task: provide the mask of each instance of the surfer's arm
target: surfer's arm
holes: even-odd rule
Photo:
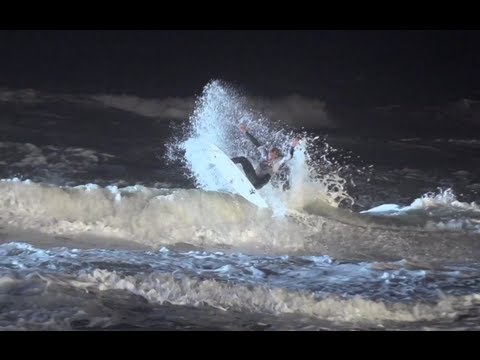
[[[240,124],[240,131],[244,133],[254,145],[258,148],[262,146],[258,140],[249,132],[245,124],[241,123],[243,124]]]
[[[262,146],[261,145],[260,142],[251,134],[247,131],[245,131],[245,134],[250,140],[257,148]]]
[[[261,145],[259,141],[252,135],[247,131],[245,133],[247,136],[251,141],[257,148],[257,149],[260,153],[261,157],[266,158],[268,157],[268,151],[264,145]]]

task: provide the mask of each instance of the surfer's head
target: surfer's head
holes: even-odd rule
[[[275,160],[281,156],[281,154],[280,149],[276,147],[272,147],[269,151],[269,160]]]

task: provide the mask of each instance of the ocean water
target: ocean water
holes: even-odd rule
[[[206,85],[187,119],[170,110],[171,122],[157,117],[156,110],[166,102],[90,94],[79,96],[3,90],[0,102],[0,330],[480,330],[480,208],[477,204],[480,187],[478,140],[430,137],[401,138],[359,137],[347,132],[311,132],[271,122],[228,86],[214,81]],[[285,153],[293,136],[301,137],[301,143],[290,163],[289,190],[283,191],[280,183],[275,181],[258,191],[270,206],[265,210],[211,182],[201,155],[189,148],[192,140],[214,143],[228,155],[256,158],[256,150],[237,129],[243,121],[264,144],[280,146]]]

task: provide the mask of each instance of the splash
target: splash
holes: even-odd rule
[[[247,98],[224,82],[214,80],[206,85],[201,96],[197,99],[195,108],[187,126],[173,142],[167,145],[169,159],[182,162],[197,185],[201,189],[215,190],[212,185],[199,181],[198,156],[193,156],[194,152],[188,150],[192,140],[215,144],[230,157],[244,156],[250,159],[255,167],[259,159],[258,149],[239,131],[239,125],[243,123],[260,142],[267,147],[277,146],[284,155],[289,151],[292,140],[296,137],[302,139],[292,158],[288,163],[289,171],[287,190],[285,186],[287,179],[273,178],[271,182],[261,189],[260,193],[277,215],[285,213],[289,210],[301,211],[306,204],[318,202],[337,207],[343,202],[352,204],[353,200],[346,191],[346,182],[328,159],[328,151],[323,153],[323,158],[311,154],[326,148],[319,145],[320,139],[304,132],[299,133],[282,126],[279,122],[273,122],[254,108]]]

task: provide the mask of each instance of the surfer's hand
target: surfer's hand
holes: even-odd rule
[[[245,124],[243,123],[241,123],[239,127],[241,132],[245,134],[247,132],[247,128]]]
[[[300,139],[296,138],[292,141],[291,145],[294,149],[300,142]]]

